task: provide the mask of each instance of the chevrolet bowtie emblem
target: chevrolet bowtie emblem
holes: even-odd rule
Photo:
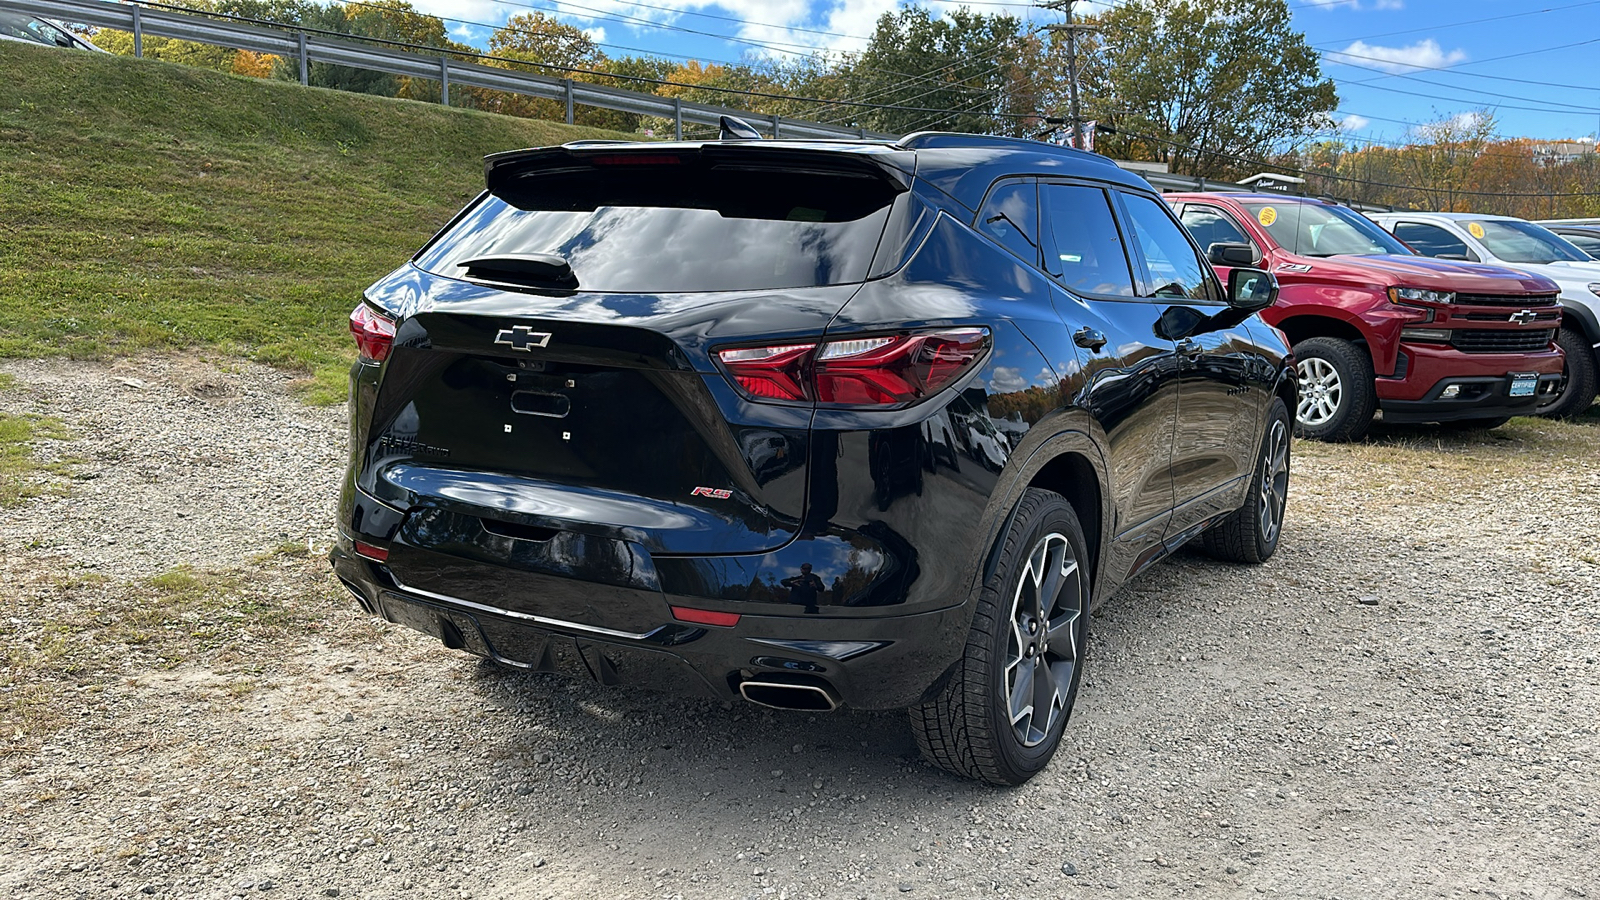
[[[534,347],[542,348],[546,347],[552,337],[552,333],[536,332],[530,326],[518,325],[508,329],[503,329],[498,332],[494,343],[500,345],[507,345],[518,351],[530,352]]]
[[[1511,315],[1508,320],[1517,324],[1525,324],[1534,320],[1537,318],[1537,314],[1531,310],[1524,309],[1519,312]]]

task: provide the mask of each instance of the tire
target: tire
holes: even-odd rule
[[[1076,699],[1087,645],[1091,585],[1083,530],[1071,505],[1058,493],[1029,488],[1020,501],[1001,540],[997,566],[981,590],[964,653],[934,699],[910,709],[910,721],[921,753],[933,764],[949,772],[1001,786],[1022,784],[1043,769],[1054,755]],[[1042,718],[1033,714],[1043,699],[1050,707]],[[1029,683],[1038,690],[1014,690]],[[1042,600],[1050,605],[1041,616]]]
[[[1572,418],[1584,414],[1594,402],[1597,392],[1597,368],[1595,352],[1582,332],[1572,327],[1562,327],[1555,341],[1566,355],[1564,387],[1561,392],[1537,407],[1536,414],[1554,418]]]
[[[1299,382],[1299,402],[1296,410],[1294,432],[1296,436],[1332,442],[1356,441],[1364,437],[1377,409],[1372,361],[1365,350],[1344,339],[1328,337],[1309,338],[1294,346]]]
[[[1275,398],[1269,409],[1266,428],[1245,504],[1203,534],[1203,542],[1206,552],[1215,558],[1236,562],[1256,564],[1263,563],[1275,553],[1281,536],[1290,474],[1290,425],[1286,404]]]

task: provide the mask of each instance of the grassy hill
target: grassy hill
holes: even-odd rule
[[[163,63],[0,42],[0,241],[0,356],[66,355],[98,359],[149,350],[201,347],[245,356],[307,374],[307,399],[326,403],[343,397],[344,371],[354,352],[344,321],[365,286],[404,260],[482,186],[481,157],[490,152],[595,137],[617,137],[613,133],[239,77]]]

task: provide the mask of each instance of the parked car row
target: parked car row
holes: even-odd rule
[[[1435,422],[1448,426],[1493,427],[1516,415],[1578,416],[1594,403],[1600,334],[1600,266],[1567,241],[1537,224],[1507,217],[1466,214],[1392,213],[1369,217],[1330,201],[1271,194],[1176,194],[1165,197],[1223,275],[1236,265],[1259,266],[1273,272],[1283,286],[1278,300],[1262,317],[1285,334],[1294,349],[1301,384],[1295,426],[1301,436],[1329,440],[1360,439],[1379,410],[1387,422]]]

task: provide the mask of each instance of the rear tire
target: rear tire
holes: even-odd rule
[[[1091,584],[1083,532],[1073,507],[1058,493],[1031,488],[1025,492],[1003,537],[995,570],[981,590],[964,654],[935,698],[910,710],[911,726],[923,755],[934,765],[953,773],[1001,786],[1022,784],[1046,766],[1057,748],[1076,699],[1087,642]]]
[[[1346,340],[1329,337],[1315,337],[1294,345],[1299,381],[1299,402],[1296,410],[1294,432],[1296,436],[1332,442],[1356,441],[1363,437],[1371,424],[1377,406],[1372,361],[1365,350]]]
[[[1289,418],[1286,406],[1281,399],[1275,399],[1269,409],[1267,424],[1246,503],[1233,513],[1203,534],[1204,547],[1209,555],[1222,560],[1256,564],[1263,563],[1275,553],[1281,536],[1290,474]]]
[[[1537,407],[1537,414],[1554,418],[1571,418],[1584,414],[1594,402],[1598,391],[1595,352],[1582,332],[1572,327],[1562,327],[1555,341],[1565,354],[1565,384],[1561,392]]]

